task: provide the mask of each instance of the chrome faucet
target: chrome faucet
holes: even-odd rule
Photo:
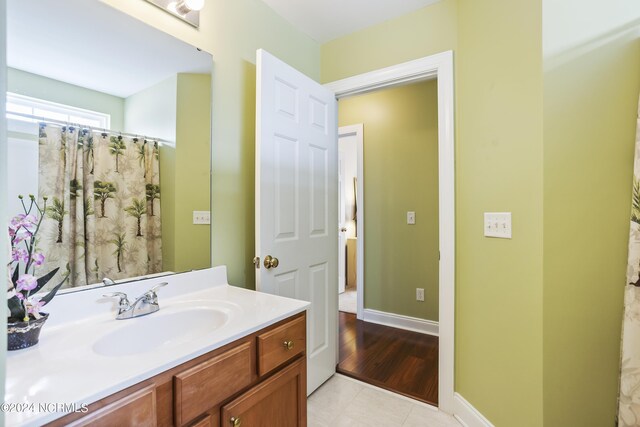
[[[103,295],[103,297],[119,297],[117,320],[128,319],[150,314],[159,310],[160,309],[157,296],[157,290],[162,287],[167,285],[169,282],[162,282],[146,292],[139,297],[131,304],[126,294],[121,292],[116,292]]]

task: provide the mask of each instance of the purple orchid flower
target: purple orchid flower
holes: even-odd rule
[[[34,289],[37,285],[37,278],[32,275],[28,274],[23,274],[18,278],[16,285],[16,291],[30,291]]]
[[[39,316],[40,311],[45,304],[46,303],[40,300],[42,299],[38,296],[33,296],[27,304],[27,311],[29,314],[33,314],[37,319]]]
[[[45,261],[45,257],[43,253],[37,252],[38,253],[34,253],[32,257],[33,264],[36,266],[41,266],[43,265]]]
[[[22,225],[23,220],[26,218],[26,214],[19,214],[17,215],[11,219],[9,226],[10,230],[17,231]]]

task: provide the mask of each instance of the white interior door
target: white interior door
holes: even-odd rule
[[[335,373],[337,347],[337,279],[338,275],[337,194],[337,102],[333,93],[264,50],[257,51],[256,180],[256,249],[260,262],[256,277],[258,291],[311,301],[307,325],[308,395]],[[270,259],[279,261],[268,263],[264,262]]]

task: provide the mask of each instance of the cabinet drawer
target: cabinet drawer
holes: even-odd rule
[[[174,389],[175,399],[174,403],[175,425],[181,426],[201,415],[221,402],[251,384],[256,377],[255,370],[254,347],[247,341],[230,350],[216,356],[211,359],[174,376]]]
[[[258,345],[258,369],[260,377],[265,375],[284,363],[292,359],[306,350],[306,320],[305,316],[301,316],[265,333],[258,335],[257,339]]]
[[[143,426],[153,427],[157,425],[156,418],[156,398],[155,387],[152,385],[134,392],[103,407],[92,412],[80,419],[66,425],[75,427],[84,426],[108,427],[115,426]]]

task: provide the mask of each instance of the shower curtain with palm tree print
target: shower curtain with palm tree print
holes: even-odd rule
[[[618,427],[640,426],[640,420],[640,111],[637,126],[635,152],[630,236],[629,243],[627,277],[624,298],[624,312],[622,332],[620,389],[619,394],[619,404]]]
[[[157,142],[68,126],[63,127],[41,123],[39,134],[39,201],[46,199],[46,212],[38,245],[41,251],[48,256],[42,272],[61,266],[59,274],[71,273],[70,287],[100,282],[105,276],[115,280],[154,273],[162,271],[159,169],[159,150]]]

